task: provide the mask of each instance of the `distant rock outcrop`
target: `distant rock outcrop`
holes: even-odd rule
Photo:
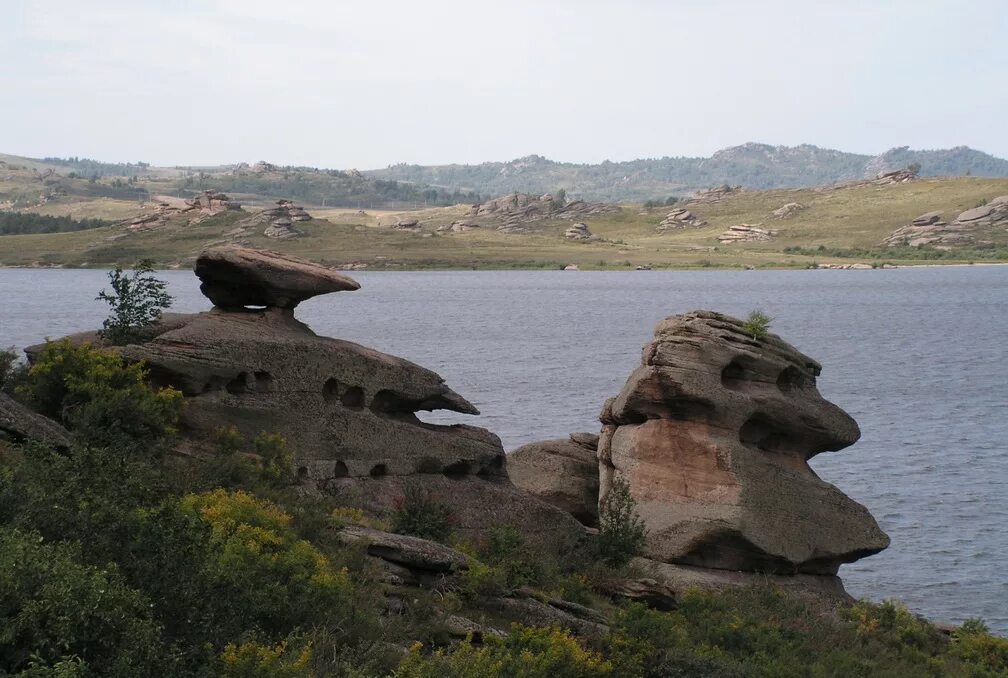
[[[767,241],[777,234],[775,231],[761,228],[750,224],[740,224],[731,227],[717,237],[720,243],[728,244],[739,242]]]
[[[910,169],[897,169],[899,170],[884,171],[877,173],[874,179],[873,183],[880,185],[885,185],[899,183],[906,183],[917,179],[917,172]]]
[[[520,232],[521,225],[545,219],[564,219],[573,220],[619,212],[620,206],[604,203],[591,203],[578,200],[562,201],[549,194],[536,196],[525,193],[512,193],[486,202],[473,205],[469,210],[468,217],[489,219],[503,232]]]
[[[945,248],[972,244],[978,241],[978,235],[991,228],[1008,227],[1008,195],[995,197],[984,205],[961,212],[951,223],[944,220],[942,211],[928,212],[917,217],[909,224],[898,229],[882,242],[883,246],[906,246],[917,247],[926,245],[941,248]]]
[[[191,199],[186,199],[187,210],[197,210],[206,215],[212,215],[229,210],[241,210],[241,203],[231,200],[226,194],[216,191],[210,190],[206,190]]]
[[[788,219],[793,217],[806,208],[806,206],[796,202],[789,202],[772,212],[773,216],[778,219]]]
[[[275,202],[273,206],[268,207],[238,224],[244,228],[255,228],[264,227],[263,235],[274,239],[283,240],[297,237],[304,234],[294,224],[312,220],[311,215],[301,206],[290,200],[283,199]]]
[[[586,224],[582,223],[575,223],[565,230],[564,237],[569,240],[590,240],[597,239],[599,238],[591,233]]]
[[[731,186],[726,184],[719,187],[697,191],[688,199],[692,203],[711,203],[718,202],[729,196],[733,195],[743,190],[741,186]]]
[[[684,208],[676,208],[669,212],[655,230],[659,233],[663,233],[670,230],[675,230],[693,227],[700,227],[705,226],[709,223],[688,209]]]
[[[647,555],[655,561],[706,568],[790,574],[835,575],[840,564],[851,562],[887,548],[889,540],[865,508],[816,476],[807,463],[812,456],[852,445],[861,435],[856,423],[841,409],[823,399],[815,387],[821,366],[776,336],[752,338],[741,321],[716,313],[696,311],[665,319],[657,325],[653,342],[645,346],[641,367],[634,371],[618,396],[607,401],[600,416],[603,426],[598,449],[602,500],[618,477],[627,482],[649,531]]]

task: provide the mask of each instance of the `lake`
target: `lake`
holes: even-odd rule
[[[302,304],[295,314],[318,333],[348,339],[408,358],[441,374],[451,386],[479,407],[482,416],[431,415],[428,421],[473,423],[497,432],[509,450],[525,442],[598,429],[597,415],[605,398],[616,394],[635,366],[657,320],[701,307],[743,316],[756,307],[773,316],[772,330],[824,365],[819,390],[859,421],[863,439],[847,450],[819,455],[811,463],[818,474],[870,509],[893,542],[887,551],[840,569],[848,590],[855,596],[902,599],[912,609],[934,619],[957,622],[971,616],[983,617],[993,629],[1008,633],[1008,266],[975,266],[862,271],[518,272],[451,272],[353,273],[363,289],[314,299]],[[0,323],[0,346],[20,346],[99,326],[108,309],[93,297],[107,282],[102,270],[0,270],[0,286],[4,307]],[[190,271],[164,271],[176,300],[174,311],[196,311],[210,308]]]

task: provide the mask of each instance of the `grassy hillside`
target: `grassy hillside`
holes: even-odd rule
[[[750,266],[759,267],[806,267],[812,264],[864,262],[920,263],[940,254],[942,262],[1008,261],[1008,233],[998,228],[982,237],[993,244],[983,251],[970,248],[944,253],[911,248],[881,249],[879,243],[893,231],[924,212],[943,209],[950,220],[964,210],[1008,192],[1008,179],[957,178],[924,180],[890,185],[859,184],[836,188],[736,192],[718,202],[686,204],[693,212],[708,222],[707,226],[657,233],[656,228],[671,207],[646,209],[626,204],[620,212],[586,220],[589,228],[600,239],[586,242],[568,241],[562,236],[571,221],[547,220],[527,224],[528,234],[499,233],[486,218],[482,228],[458,233],[437,232],[437,227],[466,217],[468,205],[403,212],[313,208],[316,219],[299,225],[305,236],[281,242],[264,237],[259,229],[238,235],[227,235],[247,213],[231,211],[189,226],[187,218],[177,217],[158,229],[133,234],[120,225],[78,232],[41,235],[0,236],[0,265],[106,266],[116,262],[128,264],[140,257],[152,257],[163,266],[188,266],[201,247],[237,238],[261,246],[336,265],[357,265],[373,269],[432,268],[553,268],[576,262],[581,268]],[[137,202],[97,198],[68,203],[50,203],[34,208],[36,212],[105,218],[137,214]],[[766,242],[720,244],[717,237],[731,226],[744,223],[776,231],[778,235]],[[771,212],[790,201],[807,206],[790,219],[776,219]],[[390,225],[406,217],[419,218],[421,233],[393,230]]]

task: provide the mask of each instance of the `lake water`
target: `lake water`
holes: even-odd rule
[[[868,507],[893,541],[888,551],[840,569],[850,593],[875,599],[894,597],[933,619],[957,622],[978,615],[1002,633],[1008,632],[1008,266],[855,271],[683,272],[444,272],[356,273],[363,289],[309,300],[297,309],[297,316],[320,334],[350,339],[410,359],[436,371],[483,412],[480,417],[432,415],[431,422],[467,421],[496,431],[509,451],[521,443],[599,428],[596,417],[605,398],[616,394],[636,364],[657,320],[700,307],[742,316],[759,307],[775,318],[771,329],[823,364],[819,389],[858,420],[864,436],[853,448],[816,457],[812,465],[822,477]],[[83,270],[0,270],[0,346],[23,345],[100,325],[107,309],[93,297],[105,283],[104,272]],[[177,299],[174,311],[197,311],[210,307],[190,271],[164,272]]]

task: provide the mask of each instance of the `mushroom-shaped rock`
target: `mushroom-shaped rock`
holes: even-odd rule
[[[299,259],[272,252],[233,245],[208,248],[198,256],[194,269],[201,282],[201,292],[217,306],[224,308],[240,308],[248,306],[276,307],[291,310],[308,298],[333,292],[358,290],[360,286],[356,281],[329,268]]]
[[[747,334],[741,321],[716,313],[696,311],[665,319],[656,327],[654,341],[644,348],[643,360],[616,398],[608,400],[600,417],[604,425],[599,445],[600,492],[603,499],[617,477],[627,481],[649,531],[648,556],[659,561],[713,568],[782,573],[835,574],[839,566],[887,548],[889,540],[866,509],[815,475],[806,462],[815,454],[846,448],[861,436],[857,424],[843,410],[823,399],[814,385],[822,367],[773,334],[759,339]]]

